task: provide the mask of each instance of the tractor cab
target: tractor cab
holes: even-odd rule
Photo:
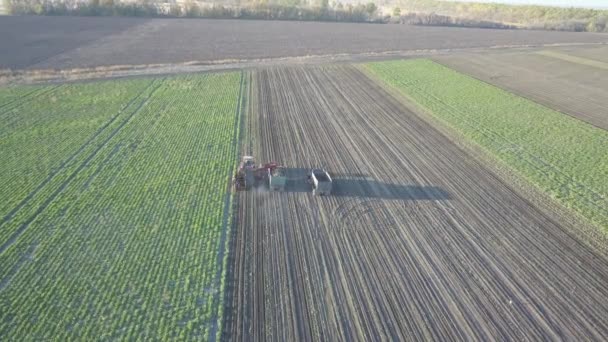
[[[241,164],[241,168],[250,169],[256,168],[255,167],[255,161],[253,156],[243,156]]]
[[[248,189],[252,186],[252,180],[251,178],[252,170],[255,169],[255,161],[253,156],[243,156],[242,160],[233,178],[233,183],[235,190],[240,191]]]

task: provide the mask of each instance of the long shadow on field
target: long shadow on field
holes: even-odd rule
[[[449,200],[451,195],[440,187],[432,186],[407,185],[379,182],[379,181],[363,179],[334,179],[334,183],[331,196],[344,197],[376,198],[383,199],[412,200]]]
[[[330,173],[333,179],[332,191],[330,196],[339,197],[375,198],[380,199],[411,200],[448,200],[452,198],[449,193],[440,187],[434,186],[407,185],[382,182],[370,179],[365,176],[360,174]],[[285,188],[285,192],[312,192],[312,186],[306,182],[310,169],[303,168],[287,168],[286,173],[288,180]]]

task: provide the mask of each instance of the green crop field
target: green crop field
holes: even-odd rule
[[[566,206],[572,208],[604,228],[608,228],[608,132],[457,72],[429,60],[410,60],[370,63],[363,66],[364,70],[396,89],[424,110],[453,128],[500,159],[507,165],[521,174]]]
[[[7,340],[63,340],[136,339],[144,340],[207,339],[221,330],[222,301],[231,201],[228,185],[237,157],[241,95],[245,79],[239,72],[164,78],[108,81],[63,85],[0,88],[0,195],[0,336]]]

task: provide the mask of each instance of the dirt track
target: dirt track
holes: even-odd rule
[[[435,56],[433,59],[456,70],[497,86],[587,122],[597,127],[608,129],[608,106],[605,101],[608,97],[608,70],[584,63],[585,59],[578,63],[543,55],[544,51],[529,51],[523,52],[477,53],[452,54],[448,56]],[[552,49],[547,52],[564,56],[600,56],[600,51],[608,51],[603,47],[573,47],[561,49]]]
[[[251,152],[261,160],[275,160],[293,168],[326,167],[336,180],[335,195],[328,197],[313,197],[302,184],[296,169],[287,193],[252,192],[239,194],[238,224],[233,241],[232,277],[228,282],[233,305],[226,308],[226,336],[236,340],[441,340],[546,339],[605,340],[608,335],[608,258],[575,238],[571,227],[559,222],[559,214],[533,205],[442,134],[408,110],[351,66],[322,68],[275,68],[255,73],[248,131],[244,152]]]
[[[511,30],[471,29],[440,27],[424,27],[401,25],[272,21],[190,19],[154,19],[95,17],[0,17],[0,68],[24,69],[64,69],[119,65],[169,64],[196,61],[202,62],[240,60],[317,55],[353,54],[374,52],[472,48],[511,45],[533,45],[563,43],[608,43],[608,34]]]

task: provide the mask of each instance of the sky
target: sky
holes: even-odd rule
[[[546,5],[555,6],[576,7],[595,8],[604,9],[608,9],[608,0],[451,0],[454,1],[485,2],[503,3],[518,4],[527,4]]]

